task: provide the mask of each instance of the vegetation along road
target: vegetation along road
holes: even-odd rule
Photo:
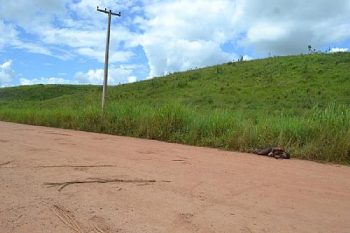
[[[316,54],[296,56],[276,57],[252,61],[232,62],[226,64],[171,74],[167,76],[129,84],[110,87],[105,115],[101,115],[101,96],[102,90],[100,86],[56,85],[41,85],[0,88],[0,120],[13,122],[80,130],[150,139],[245,152],[270,146],[279,146],[291,153],[292,158],[296,158],[350,165],[350,53],[340,53],[338,54]]]
[[[0,232],[22,233],[33,232],[166,232],[304,232],[350,232],[350,166],[331,165],[299,160],[279,160],[247,154],[147,140],[85,132],[0,122]]]

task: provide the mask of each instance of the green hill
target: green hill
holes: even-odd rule
[[[244,151],[267,146],[281,146],[290,151],[295,158],[344,163],[350,163],[350,53],[337,53],[279,57],[243,62],[237,62],[171,74],[167,76],[130,84],[109,87],[108,107],[103,115],[100,110],[101,86],[49,85],[21,86],[0,89],[0,119],[25,123],[77,129],[169,141],[197,145]]]

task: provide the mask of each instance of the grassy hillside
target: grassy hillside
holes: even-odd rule
[[[350,52],[329,55],[321,54],[270,58],[246,62],[231,63],[179,73],[175,73],[168,76],[131,84],[109,87],[108,107],[104,115],[100,112],[101,87],[93,86],[47,85],[25,86],[0,89],[0,119],[25,123],[77,129],[161,140],[244,151],[265,146],[283,146],[297,158],[344,163],[350,163]]]

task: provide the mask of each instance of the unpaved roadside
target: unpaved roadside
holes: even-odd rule
[[[112,232],[157,233],[176,232],[180,233],[193,232],[291,232],[350,232],[350,167],[320,164],[312,162],[296,160],[278,160],[241,153],[230,152],[124,137],[24,125],[0,122],[0,233],[55,232]],[[82,183],[64,183],[75,181]]]

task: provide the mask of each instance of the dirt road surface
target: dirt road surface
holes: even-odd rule
[[[334,233],[350,232],[350,167],[324,164],[297,160],[279,160],[253,155],[146,140],[67,130],[0,122],[0,233],[59,232],[87,232],[103,233],[122,232],[128,233],[209,232],[319,232]]]

